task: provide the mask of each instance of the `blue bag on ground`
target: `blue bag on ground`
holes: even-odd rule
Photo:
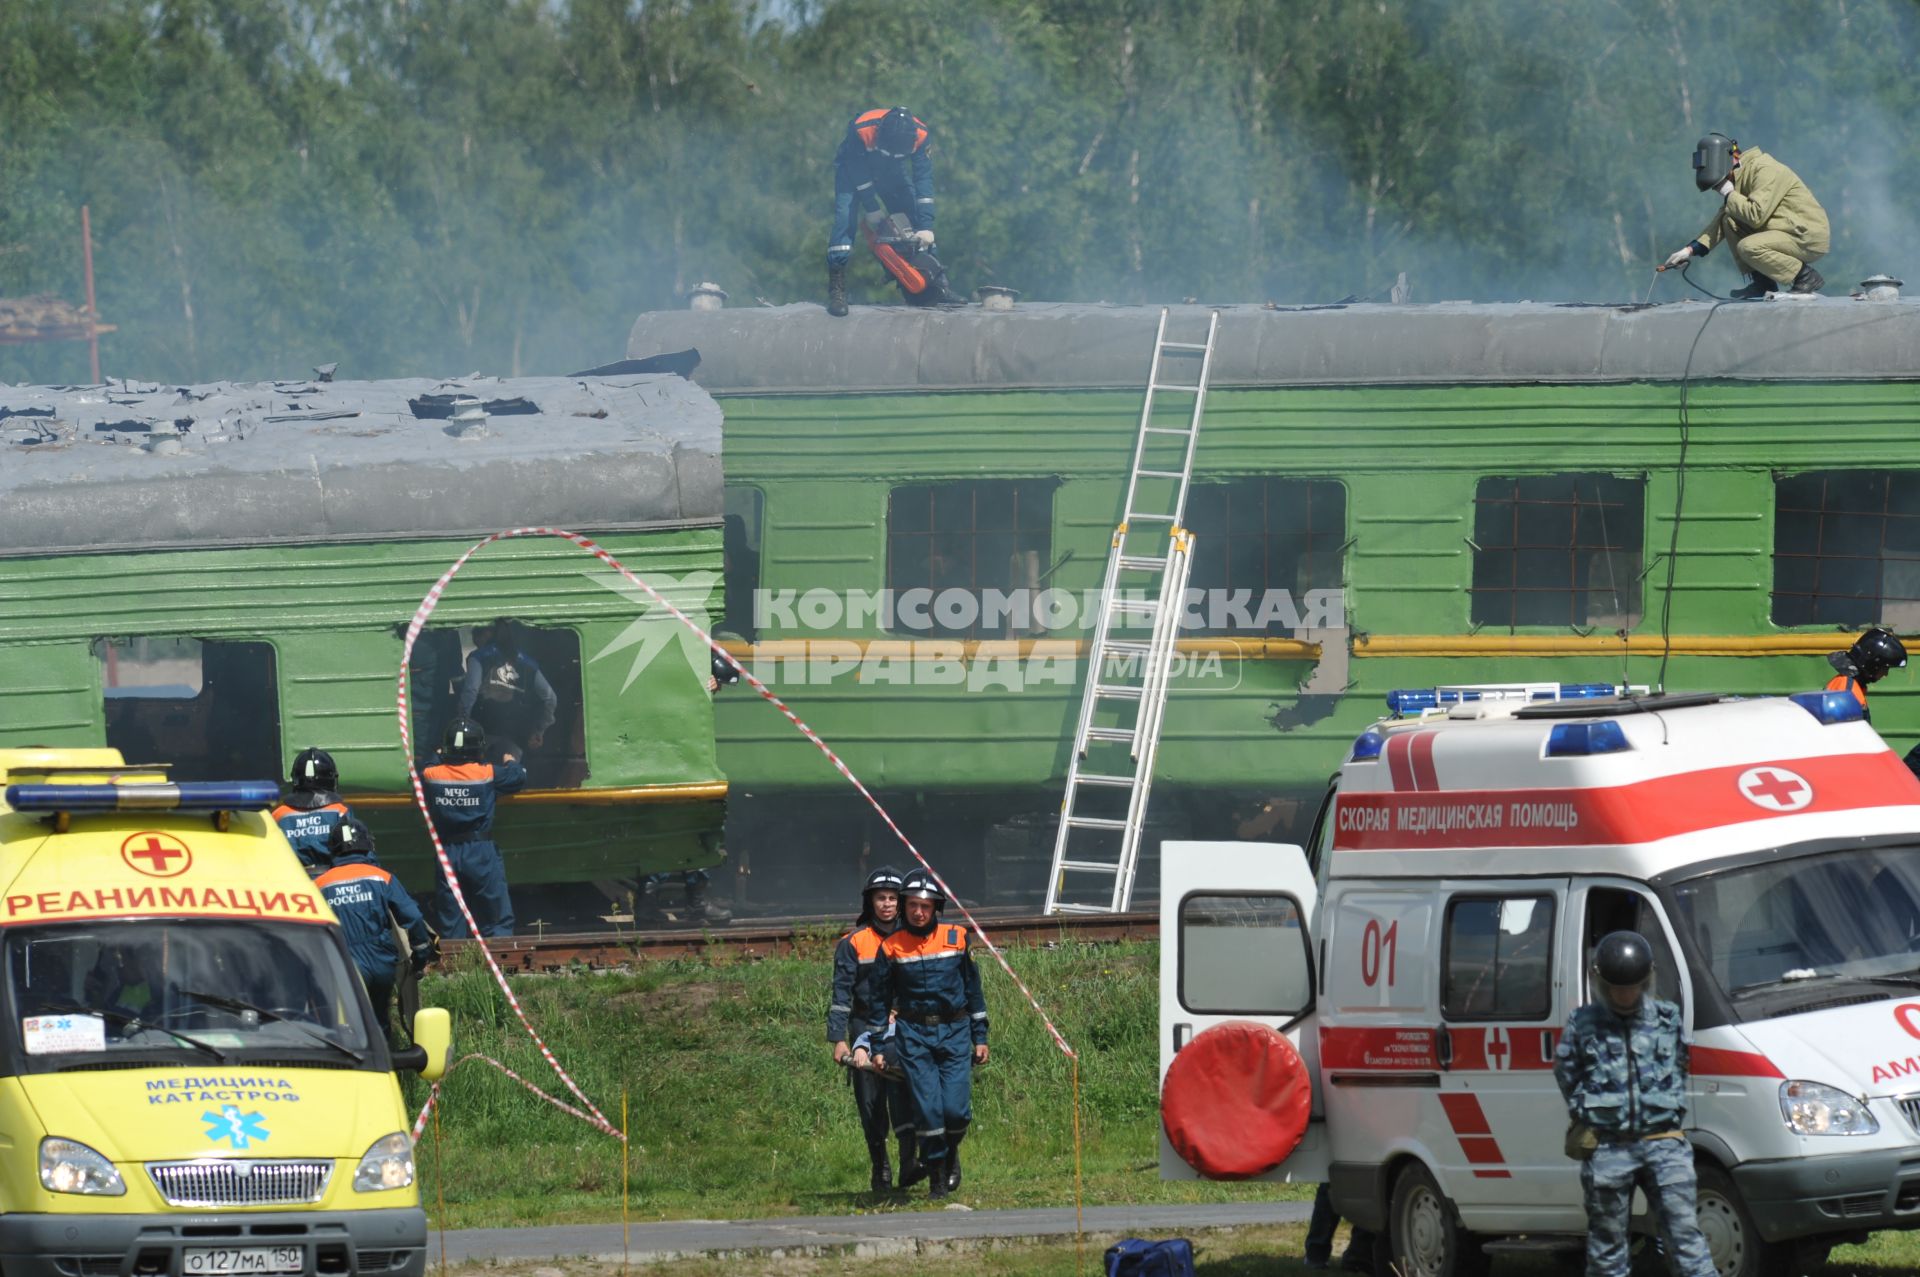
[[[1154,1241],[1127,1237],[1105,1251],[1106,1277],[1195,1277],[1192,1245],[1187,1239],[1178,1238]]]

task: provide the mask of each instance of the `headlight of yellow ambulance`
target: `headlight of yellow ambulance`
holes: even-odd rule
[[[1804,1135],[1869,1135],[1878,1132],[1878,1123],[1865,1102],[1837,1088],[1813,1081],[1790,1080],[1780,1086],[1780,1101],[1785,1122],[1796,1133]]]
[[[47,1137],[41,1141],[39,1153],[39,1174],[41,1182],[47,1190],[58,1193],[120,1196],[126,1193],[125,1185],[117,1170],[107,1158],[83,1143],[55,1137]]]
[[[360,1159],[353,1182],[354,1189],[361,1192],[384,1191],[409,1187],[414,1181],[413,1143],[407,1133],[395,1132],[376,1141]]]

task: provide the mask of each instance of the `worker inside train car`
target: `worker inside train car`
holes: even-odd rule
[[[457,715],[473,718],[485,731],[490,742],[490,762],[501,763],[510,755],[523,760],[529,751],[540,749],[558,714],[558,698],[536,660],[524,650],[517,621],[501,616],[485,633],[483,642],[469,655],[457,706]]]

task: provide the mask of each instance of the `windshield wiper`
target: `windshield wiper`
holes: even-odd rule
[[[1833,983],[1878,984],[1920,989],[1920,971],[1903,973],[1859,974],[1837,972],[1792,974],[1769,981],[1743,986],[1733,991],[1730,998],[1735,1002],[1770,993],[1786,993],[1806,989],[1827,987]]]
[[[194,990],[180,990],[183,996],[196,999],[210,1005],[237,1012],[250,1012],[266,1020],[286,1024],[317,1043],[348,1056],[357,1064],[365,1062],[365,1055],[327,1036],[304,1022],[242,1000]]]
[[[92,1016],[120,1025],[131,1026],[136,1030],[149,1029],[161,1032],[179,1041],[208,1054],[221,1064],[229,1062],[226,1054],[208,1042],[144,1019],[139,1016],[109,1009],[87,1007],[76,1003],[40,1000],[40,1005],[48,1011],[56,1013]]]

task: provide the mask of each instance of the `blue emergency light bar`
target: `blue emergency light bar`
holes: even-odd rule
[[[1866,717],[1865,708],[1850,691],[1817,691],[1794,694],[1789,698],[1824,725],[1863,721]]]
[[[1547,757],[1576,757],[1625,751],[1631,748],[1621,724],[1611,719],[1593,721],[1561,723],[1554,725],[1550,732],[1545,752]]]
[[[1503,693],[1498,689],[1446,688],[1397,689],[1388,693],[1386,699],[1389,709],[1397,715],[1406,715],[1441,706],[1478,701],[1484,698],[1503,699]],[[1558,684],[1550,688],[1536,688],[1529,699],[1538,702],[1607,698],[1619,695],[1619,689],[1611,684]]]
[[[9,807],[18,812],[63,812],[72,813],[143,811],[255,811],[271,809],[280,799],[280,787],[275,781],[235,781],[152,784],[21,784],[8,786],[4,796]]]

